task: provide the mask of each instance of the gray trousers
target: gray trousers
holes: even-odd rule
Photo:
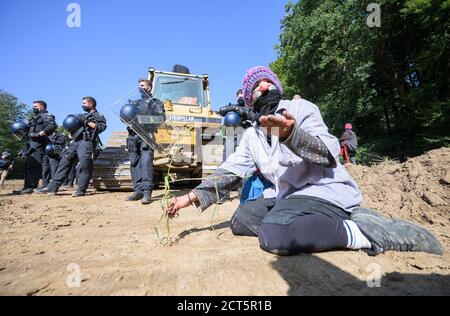
[[[42,186],[45,187],[50,183],[50,180],[54,178],[58,167],[59,166],[60,158],[54,158],[47,156],[49,155],[45,155],[43,156],[42,165]]]
[[[82,139],[78,141],[72,142],[64,152],[54,178],[48,186],[49,191],[57,192],[59,188],[64,182],[69,175],[78,158],[79,163],[78,165],[77,180],[78,192],[86,192],[93,172],[93,150],[96,144],[90,141]]]
[[[130,166],[130,170],[132,178],[133,184],[134,192],[138,193],[142,193],[145,191],[149,191],[153,190],[154,186],[154,153],[153,149],[141,140],[137,135],[132,135],[127,140],[127,147],[129,152]]]

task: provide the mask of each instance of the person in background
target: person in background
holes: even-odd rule
[[[343,158],[345,163],[349,163],[356,164],[356,157],[358,146],[357,137],[355,133],[352,129],[352,124],[349,123],[345,124],[345,130],[340,139],[341,148],[341,152],[340,154]]]
[[[231,132],[233,129],[233,133],[230,135],[224,135],[224,144],[223,161],[225,161],[229,155],[231,155],[236,149],[238,145],[238,136],[235,132],[237,130],[229,126],[224,130],[227,132]],[[244,108],[246,108],[246,107],[242,91],[242,89],[239,89],[236,93],[236,106]]]
[[[9,172],[13,170],[14,160],[11,151],[7,150],[2,153],[2,155],[0,161],[0,186],[3,186],[5,182]]]
[[[243,131],[242,128],[238,129],[234,128],[231,126],[227,126],[226,117],[223,124],[227,127],[223,129],[223,143],[224,147],[222,161],[225,161],[229,155],[231,155],[236,149],[238,145],[239,141],[239,136],[243,136],[236,134],[236,131]],[[236,106],[238,107],[247,108],[245,104],[244,96],[241,88],[236,93]],[[229,191],[223,198],[218,201],[218,204],[224,204],[222,203],[228,200],[232,200],[231,199]],[[240,121],[240,125],[245,128],[241,123]],[[228,106],[232,106],[231,102]]]
[[[78,157],[76,156],[72,165],[71,170],[69,174],[64,181],[63,186],[64,188],[68,189],[72,189],[76,181],[77,167],[79,160],[78,162]],[[61,154],[61,157],[63,157],[70,146],[73,142],[73,138],[69,135],[70,136],[65,137],[65,141],[66,145]]]
[[[52,154],[45,153],[42,164],[42,188],[46,187],[54,177],[60,161],[61,159],[61,152],[56,152]],[[53,134],[48,137],[49,141],[55,148],[59,148],[61,149],[65,147],[65,139],[64,135],[55,130]]]
[[[77,116],[78,120],[81,121],[84,127],[83,132],[76,136],[65,151],[60,162],[54,178],[46,188],[36,189],[35,192],[42,194],[56,194],[61,186],[69,175],[77,157],[78,158],[77,189],[72,195],[74,197],[80,197],[85,196],[92,176],[93,162],[94,151],[100,141],[99,134],[106,130],[107,124],[105,117],[101,113],[97,111],[97,101],[92,97],[87,96],[82,98],[82,108],[85,113]]]
[[[49,141],[48,137],[53,134],[57,127],[54,116],[47,112],[47,103],[41,100],[33,101],[33,106],[32,108],[34,115],[28,122],[29,128],[25,153],[25,177],[24,186],[22,189],[14,190],[12,194],[31,194],[38,186],[39,181],[42,176],[42,164],[45,148]]]
[[[127,149],[129,154],[130,164],[130,170],[133,183],[133,194],[127,197],[126,201],[136,201],[141,200],[141,204],[147,205],[151,203],[151,198],[154,185],[154,149],[148,144],[131,128],[127,127],[128,132],[127,145]],[[152,82],[141,78],[138,82],[141,95],[141,99],[133,101],[138,107],[140,115],[151,117],[165,117],[165,109],[163,103],[152,95]],[[156,126],[152,129],[152,133],[156,133]]]

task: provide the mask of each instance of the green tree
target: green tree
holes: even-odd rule
[[[67,138],[69,138],[70,134],[71,133],[67,130],[66,130],[62,125],[58,127],[57,131],[62,134]]]
[[[315,103],[320,107],[325,120],[334,134],[341,135],[344,122],[352,122],[362,144],[379,154],[402,158],[422,153],[426,149],[449,145],[450,138],[448,126],[450,122],[450,85],[449,81],[450,65],[449,58],[450,36],[450,1],[426,0],[383,0],[375,1],[381,6],[381,27],[369,27],[366,22],[368,15],[366,8],[371,1],[302,0],[297,3],[289,2],[286,7],[286,15],[282,22],[282,30],[277,48],[279,57],[271,66],[281,79],[289,98],[298,93]]]
[[[13,136],[10,130],[11,124],[16,121],[26,119],[28,115],[27,107],[24,103],[19,102],[17,98],[12,95],[0,90],[0,153],[6,150],[11,150],[16,158],[18,153],[24,146],[26,141],[20,140]],[[23,172],[23,162],[16,160],[14,171],[12,176],[15,177],[22,176]]]

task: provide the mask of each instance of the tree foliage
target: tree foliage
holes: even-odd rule
[[[24,119],[26,119],[29,113],[25,104],[19,102],[17,98],[1,90],[0,91],[0,153],[6,150],[11,150],[14,156],[17,157],[17,153],[22,149],[26,142],[17,139],[12,134],[10,130],[11,123]],[[22,163],[16,160],[13,176],[19,176],[23,173]]]
[[[450,1],[426,0],[377,0],[381,8],[381,27],[369,27],[366,22],[369,14],[366,10],[368,4],[374,1],[340,0],[326,0],[320,1],[302,0],[297,3],[289,2],[286,6],[286,15],[282,22],[280,42],[277,46],[278,58],[271,66],[283,82],[287,97],[297,94],[315,103],[320,107],[325,120],[335,135],[340,135],[346,122],[352,122],[361,143],[380,155],[402,158],[419,154],[425,150],[441,146],[448,146],[450,139],[450,85],[449,81],[450,67],[449,55],[450,39]]]

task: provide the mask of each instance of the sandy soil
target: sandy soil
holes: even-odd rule
[[[5,187],[0,188],[0,295],[330,295],[434,295],[439,294],[450,295],[450,169],[450,149],[444,148],[413,159],[404,164],[389,162],[370,168],[361,166],[350,166],[349,170],[358,181],[365,195],[365,205],[375,208],[388,215],[410,219],[423,225],[435,233],[444,245],[445,253],[443,257],[419,253],[388,253],[372,258],[363,252],[343,251],[288,257],[277,257],[260,250],[257,239],[231,236],[229,220],[238,204],[237,198],[220,206],[214,218],[215,230],[211,228],[213,208],[201,214],[192,208],[187,209],[175,220],[170,222],[173,246],[160,245],[155,228],[159,229],[161,235],[166,235],[163,223],[159,223],[162,213],[159,200],[164,192],[155,190],[153,203],[149,206],[123,201],[129,193],[91,192],[87,197],[71,198],[71,191],[63,191],[57,196],[11,196],[10,191],[21,186],[21,181],[9,181]],[[382,275],[380,287],[369,287],[367,281],[372,279],[378,272]],[[80,284],[77,288],[77,266],[80,270]]]

